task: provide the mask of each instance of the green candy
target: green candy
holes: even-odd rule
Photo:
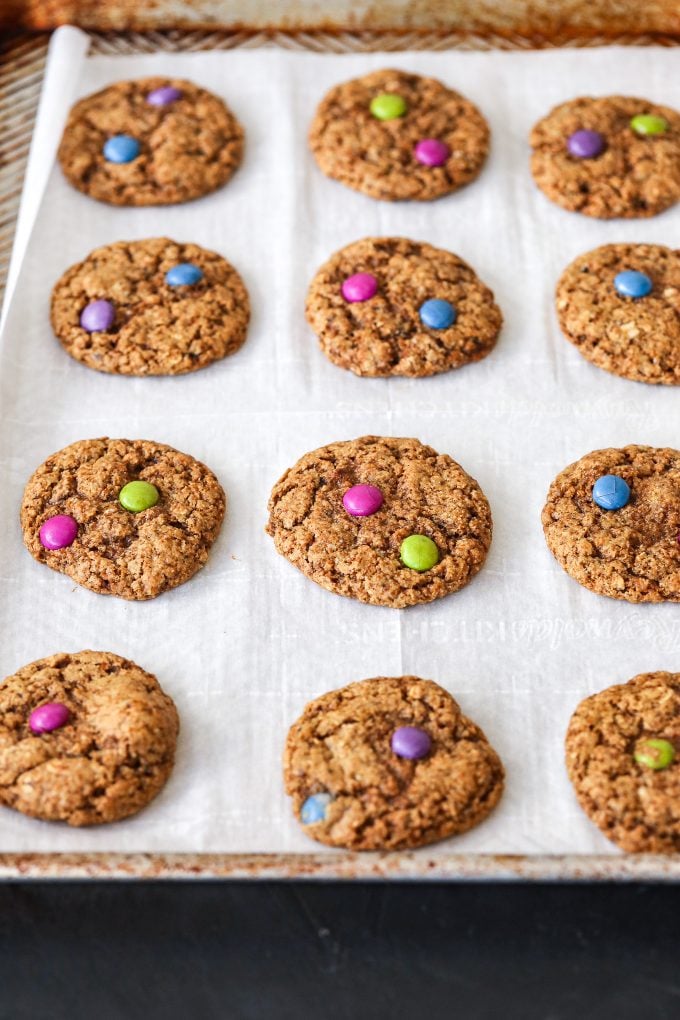
[[[429,537],[423,535],[415,534],[404,539],[400,546],[400,556],[402,563],[406,566],[419,572],[427,571],[438,563],[440,558],[437,546]]]
[[[662,135],[668,130],[669,125],[666,119],[661,116],[640,114],[633,117],[630,122],[630,126],[635,133],[642,136]]]
[[[391,93],[382,93],[373,98],[370,104],[370,113],[377,119],[385,121],[400,118],[407,112],[407,105],[404,99],[400,95]]]
[[[138,480],[127,483],[121,490],[119,496],[119,501],[123,508],[133,513],[137,513],[152,507],[157,504],[159,497],[159,493],[155,486],[145,481]]]
[[[639,743],[634,753],[634,759],[638,763],[654,770],[665,769],[671,765],[675,757],[675,749],[672,743],[664,739],[650,738]]]

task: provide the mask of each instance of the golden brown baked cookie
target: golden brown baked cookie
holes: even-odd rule
[[[131,81],[119,82],[79,101],[70,112],[58,152],[58,160],[67,179],[74,187],[95,199],[115,205],[142,206],[180,203],[206,195],[225,184],[241,163],[244,143],[243,129],[224,102],[208,91],[186,80],[152,77]]]
[[[483,359],[495,346],[503,318],[490,289],[481,282],[472,268],[454,254],[428,244],[397,237],[365,238],[338,251],[317,271],[307,294],[306,317],[318,337],[322,350],[332,362],[361,376],[428,376]]]
[[[663,853],[680,852],[680,674],[659,671],[638,675],[626,683],[610,687],[581,701],[572,716],[566,736],[566,766],[581,807],[606,836],[626,851]]]
[[[83,261],[67,269],[52,291],[51,316],[53,331],[66,351],[75,359],[98,371],[132,376],[181,374],[196,371],[235,352],[244,343],[250,314],[248,294],[239,274],[224,257],[193,244],[181,244],[164,237],[130,242],[122,241],[93,250]]]
[[[377,71],[333,87],[321,101],[310,129],[309,143],[319,167],[326,175],[374,198],[388,200],[416,199],[431,200],[457,190],[477,177],[486,159],[489,148],[489,128],[479,110],[467,99],[436,80],[393,69]]]
[[[596,593],[631,602],[680,601],[680,450],[631,445],[621,449],[611,448],[591,452],[563,470],[551,484],[542,515],[543,528],[549,549],[566,572],[583,586]]]
[[[151,441],[101,438],[75,442],[49,457],[34,473],[25,487],[21,509],[21,523],[25,545],[34,558],[93,591],[133,600],[150,599],[189,580],[205,563],[223,522],[226,503],[224,491],[213,473],[199,461],[168,446]]]
[[[500,800],[504,783],[504,767],[480,728],[463,715],[457,702],[438,684],[412,676],[374,678],[354,683],[324,695],[309,703],[289,731],[284,754],[284,774],[287,793],[293,798],[293,810],[309,835],[323,844],[355,850],[389,850],[419,847],[466,831],[480,823]]]
[[[604,219],[650,217],[675,204],[680,196],[680,112],[639,98],[610,96],[606,97],[580,97],[558,105],[535,125],[529,137],[532,148],[531,169],[535,182],[548,198],[565,209]]]
[[[156,678],[129,660],[109,652],[83,651],[53,655],[28,664],[0,683],[0,803],[35,818],[81,826],[113,822],[138,812],[161,791],[173,768],[179,721],[174,702],[161,688]]]
[[[367,436],[355,440],[333,443],[304,455],[275,485],[270,496],[267,532],[273,537],[276,549],[304,574],[328,590],[375,605],[399,608],[431,601],[459,590],[473,578],[483,564],[491,542],[492,522],[489,505],[479,485],[456,462],[414,439]]]
[[[565,270],[557,285],[556,306],[562,332],[586,359],[605,370],[635,381],[673,385],[680,385],[680,251],[653,244],[608,244],[579,256]]]

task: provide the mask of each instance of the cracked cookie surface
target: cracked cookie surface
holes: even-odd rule
[[[268,530],[278,551],[306,575],[328,590],[375,605],[401,608],[438,599],[464,587],[482,567],[491,542],[492,522],[489,505],[479,485],[453,460],[414,439],[367,436],[354,440],[334,443],[304,455],[275,485],[270,496]],[[440,561],[423,573],[404,565],[400,558],[400,543],[413,534],[424,535],[436,544]],[[369,516],[353,517],[343,507],[343,494],[355,485],[372,485],[382,490],[383,506]]]
[[[469,100],[436,80],[392,69],[377,71],[333,87],[320,103],[309,132],[309,143],[318,165],[326,175],[374,198],[388,200],[432,200],[456,190],[477,177],[486,159],[489,148],[489,128],[483,116]],[[382,93],[398,94],[406,101],[405,115],[389,120],[378,120],[370,111],[371,100]],[[415,145],[424,139],[436,139],[449,147],[449,154],[442,166],[425,166],[414,155]]]
[[[632,445],[620,449],[610,448],[591,452],[563,470],[551,484],[541,518],[548,547],[564,570],[583,586],[599,594],[632,602],[680,601],[680,450]],[[630,486],[630,501],[619,510],[604,510],[593,501],[592,490],[597,478],[608,475],[620,476]]]
[[[503,791],[505,769],[480,728],[464,715],[456,701],[439,684],[413,676],[374,678],[350,684],[310,702],[289,731],[284,754],[284,774],[287,793],[293,798],[294,813],[299,819],[306,799],[315,794],[331,795],[324,819],[305,826],[306,833],[324,844],[356,850],[385,850],[413,848],[462,833],[480,823],[496,805]],[[397,755],[391,749],[391,737],[397,727],[422,728],[432,740],[429,753],[415,761]]]
[[[661,671],[638,675],[624,684],[613,686],[582,701],[571,718],[566,737],[566,763],[569,776],[582,809],[608,838],[626,851],[663,853],[680,852],[680,674]],[[668,741],[676,751],[674,761],[666,768],[653,769],[637,762],[634,756],[641,743],[651,738]]]
[[[306,318],[319,339],[321,349],[332,362],[361,376],[402,376],[423,377],[457,368],[485,357],[494,348],[502,323],[502,316],[490,289],[481,282],[472,268],[456,255],[428,244],[397,237],[362,239],[338,251],[318,270],[309,288],[306,303]],[[421,320],[418,309],[428,299],[442,299],[454,306],[457,316],[453,324],[445,328],[428,328]],[[342,283],[356,273],[370,273],[378,282],[377,293],[369,300],[349,302],[342,296]]]
[[[193,244],[180,244],[165,237],[131,242],[122,241],[96,249],[81,262],[69,268],[57,282],[52,292],[51,313],[52,327],[62,346],[73,358],[98,371],[133,376],[183,374],[203,368],[235,352],[245,340],[250,313],[248,294],[239,274],[223,256]],[[80,315],[89,302],[108,300],[115,307],[115,319],[110,329],[87,332],[80,323]],[[165,281],[167,271],[181,263],[190,263],[202,270],[203,276],[195,285],[172,286]]]
[[[205,564],[211,547],[220,530],[226,507],[225,493],[214,474],[199,461],[168,446],[151,441],[101,438],[76,442],[49,457],[30,478],[24,492],[20,516],[25,546],[35,559],[99,594],[111,594],[130,600],[150,599],[187,581]],[[78,534],[71,546],[54,550],[44,548],[38,535],[43,522],[56,515],[70,515],[78,524]],[[121,489],[128,483],[139,479],[155,486],[160,494],[156,505],[135,514],[123,508],[118,500]]]
[[[174,702],[161,688],[155,677],[130,661],[109,652],[83,651],[53,655],[28,664],[0,683],[0,803],[35,818],[83,826],[113,822],[138,812],[160,792],[170,775],[174,761],[179,722]],[[28,722],[32,711],[41,705],[57,702],[69,710],[68,722],[50,732],[33,734]]]
[[[189,81],[156,77],[119,82],[77,102],[69,114],[58,152],[58,160],[67,179],[75,188],[95,199],[115,205],[140,206],[181,203],[208,194],[226,183],[241,163],[244,143],[243,129],[224,102],[215,95]],[[120,134],[134,137],[141,145],[140,155],[130,162],[117,164],[106,160],[102,151],[107,139]],[[174,87],[181,92],[180,99],[163,106],[155,106],[146,101],[149,93],[166,86]]]

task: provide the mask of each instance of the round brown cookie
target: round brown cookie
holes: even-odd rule
[[[374,198],[389,200],[432,200],[456,190],[477,177],[486,159],[489,148],[489,128],[479,110],[467,99],[436,80],[388,68],[333,87],[321,101],[310,129],[309,144],[319,166],[326,175]],[[406,105],[406,113],[383,121],[371,113],[371,102],[384,93],[401,96]],[[430,150],[443,146],[440,165],[428,165],[420,161],[415,148],[423,140],[436,143]]]
[[[173,768],[179,721],[174,702],[161,688],[156,678],[130,661],[109,652],[83,651],[73,654],[61,653],[29,663],[0,684],[0,803],[35,818],[83,826],[113,822],[137,813],[161,791]],[[62,706],[62,718],[53,718],[56,706]],[[48,705],[47,716],[35,710]]]
[[[310,286],[306,303],[307,320],[319,338],[322,350],[332,362],[361,376],[386,376],[395,375],[421,377],[447,371],[484,358],[495,345],[502,323],[502,316],[490,289],[481,282],[472,268],[455,255],[426,243],[389,237],[363,239],[338,251],[319,269]],[[343,293],[343,284],[357,274],[369,274],[377,283],[377,292],[367,300],[347,300]],[[446,327],[429,326],[421,320],[420,310],[426,301],[445,301],[451,308],[454,321]]]
[[[568,266],[557,285],[556,300],[558,316],[562,331],[587,359],[602,369],[635,381],[680,385],[680,251],[649,244],[609,244],[582,255]],[[618,273],[633,271],[646,275],[653,287],[647,296],[636,298],[621,295],[614,284]]]
[[[548,547],[564,570],[583,586],[597,593],[632,602],[680,601],[680,450],[631,445],[621,449],[610,448],[591,452],[563,470],[551,484],[541,518]],[[630,499],[619,509],[602,509],[593,499],[593,487],[598,479],[616,475],[630,487]]]
[[[463,715],[457,702],[438,684],[412,676],[374,678],[354,683],[324,695],[308,704],[289,732],[284,753],[284,774],[287,793],[293,798],[294,811],[309,835],[323,844],[355,850],[390,850],[419,847],[471,829],[484,819],[500,799],[504,784],[504,767],[480,728]]]
[[[431,601],[459,590],[473,578],[483,564],[491,542],[492,522],[489,504],[479,485],[456,462],[414,439],[367,436],[350,441],[333,443],[304,455],[275,485],[270,496],[267,531],[273,538],[277,551],[311,579],[330,591],[376,605],[399,608]],[[404,564],[403,542],[413,539],[438,557],[437,563],[423,570]],[[347,501],[377,495],[383,504],[362,517],[345,510]]]
[[[74,187],[95,199],[116,205],[141,206],[180,203],[206,195],[225,184],[241,163],[244,143],[243,129],[224,102],[208,91],[186,80],[151,77],[132,81],[119,82],[79,101],[70,112],[58,152],[58,158],[65,176]],[[139,143],[139,154],[127,162],[116,163],[105,157],[103,148],[110,139],[121,135],[131,137]],[[176,89],[180,94],[178,99],[156,106],[148,100],[149,95],[158,94],[160,89]]]
[[[78,441],[50,456],[34,473],[25,487],[20,516],[25,545],[33,557],[93,591],[133,600],[150,599],[189,580],[206,562],[211,546],[219,532],[225,513],[226,497],[215,475],[199,461],[166,445],[150,441],[102,438]],[[123,487],[138,480],[157,488],[158,503],[136,513],[124,508],[118,500]],[[73,519],[78,529],[74,539],[64,547],[45,548],[41,531],[46,522],[57,516]]]
[[[680,113],[668,107],[656,105],[640,98],[611,96],[599,98],[582,97],[560,104],[534,126],[529,137],[532,148],[531,169],[535,182],[548,198],[565,209],[604,219],[620,217],[629,218],[653,216],[671,206],[680,198]],[[595,132],[601,136],[604,147],[600,154],[586,159],[569,152],[568,142],[577,131]],[[668,124],[664,134],[640,135],[631,126],[631,119],[640,115],[662,117]]]
[[[581,807],[606,836],[627,852],[680,852],[680,674],[661,671],[641,674],[624,684],[613,686],[582,701],[572,716],[566,736],[566,766]],[[660,768],[659,747],[647,744],[648,740],[664,742],[666,757],[672,757],[674,747],[675,755],[669,765]]]
[[[175,375],[195,371],[235,352],[245,341],[250,312],[248,294],[238,273],[224,257],[193,244],[181,244],[163,237],[131,242],[122,241],[96,249],[85,260],[67,270],[53,288],[51,308],[52,328],[64,348],[73,358],[96,370],[123,375]],[[114,322],[107,328],[90,328],[86,310],[96,303],[107,302]],[[173,285],[166,280],[167,272],[188,264],[199,269],[203,277],[194,284]]]

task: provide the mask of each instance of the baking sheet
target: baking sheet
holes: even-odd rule
[[[459,854],[617,853],[579,811],[562,767],[562,741],[569,715],[582,696],[646,669],[678,669],[677,609],[670,605],[637,607],[598,598],[576,585],[556,565],[543,543],[539,517],[547,486],[558,470],[590,449],[629,442],[677,445],[679,415],[675,393],[611,378],[588,364],[559,335],[551,306],[554,283],[564,265],[579,252],[608,241],[673,242],[678,230],[678,209],[645,223],[599,223],[560,211],[532,187],[527,168],[526,132],[548,106],[579,93],[629,93],[680,106],[674,51],[638,50],[320,56],[269,51],[83,59],[63,47],[55,59],[68,62],[74,87],[59,85],[60,108],[38,129],[56,136],[74,98],[121,78],[163,73],[191,78],[225,97],[247,129],[246,163],[226,189],[195,204],[164,209],[109,209],[78,194],[53,170],[21,270],[0,352],[2,512],[0,614],[4,638],[0,668],[5,674],[42,655],[85,647],[105,648],[131,657],[156,674],[177,703],[183,724],[175,773],[161,797],[134,819],[96,830],[73,831],[0,811],[0,852],[319,853],[293,820],[281,784],[280,755],[287,728],[309,698],[348,681],[378,674],[417,673],[445,685],[484,729],[503,757],[509,775],[505,797],[489,820],[469,834],[424,850],[429,859]],[[315,445],[368,433],[415,436],[456,458],[482,484],[494,511],[495,537],[486,566],[471,586],[446,600],[400,612],[357,604],[324,592],[277,555],[263,530],[269,488],[287,466]],[[76,439],[105,434],[158,439],[205,460],[221,478],[230,499],[229,518],[206,569],[188,584],[149,603],[132,604],[96,596],[34,562],[23,549],[16,514],[25,480],[50,452]],[[235,262],[250,289],[254,315],[248,342],[237,355],[204,372],[180,379],[130,380],[97,375],[71,361],[50,335],[49,288],[64,269],[99,244],[162,234],[211,246]],[[507,320],[497,351],[481,364],[429,380],[361,380],[332,366],[319,352],[302,314],[307,281],[330,252],[364,234],[401,234],[447,247],[471,262],[495,292]],[[430,206],[378,204],[321,176],[305,147],[306,130],[318,99],[331,84],[382,66],[398,66],[439,77],[477,102],[493,127],[492,157],[477,183]]]

